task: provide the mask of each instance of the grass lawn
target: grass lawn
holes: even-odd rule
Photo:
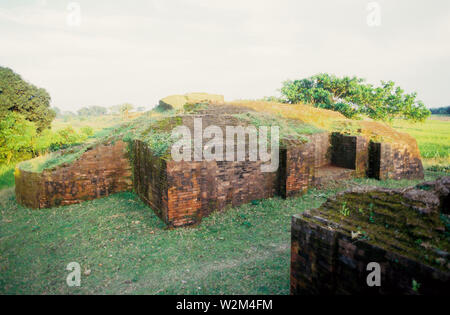
[[[154,294],[289,294],[290,236],[291,216],[307,209],[315,208],[339,190],[355,185],[373,185],[393,187],[402,187],[416,184],[418,181],[379,181],[367,179],[357,179],[321,191],[313,190],[301,197],[284,200],[277,198],[265,200],[256,205],[249,204],[220,213],[213,214],[196,227],[170,230],[132,193],[121,193],[102,199],[65,207],[37,210],[26,209],[16,203],[13,188],[0,190],[0,294],[85,294],[89,293],[104,294],[137,294],[141,293]],[[69,272],[64,269],[71,262],[78,262],[82,269],[81,287],[68,288],[65,280]],[[427,180],[444,174],[427,172]]]
[[[11,187],[15,185],[14,181],[15,181],[14,177],[14,173],[15,165],[0,165],[0,190],[4,188]]]

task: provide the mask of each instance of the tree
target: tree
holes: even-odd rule
[[[125,103],[120,106],[120,111],[122,115],[122,118],[126,120],[127,119],[129,118],[129,111],[130,111],[135,107],[131,104],[129,103]]]
[[[431,109],[432,114],[437,115],[450,115],[450,106],[445,107],[435,108]]]
[[[0,117],[4,117],[11,111],[19,113],[27,120],[36,124],[38,132],[50,127],[52,121],[56,115],[49,105],[51,98],[45,89],[39,88],[23,80],[20,75],[14,73],[10,68],[0,67]]]
[[[125,103],[121,105],[120,104],[120,109],[121,113],[127,112],[133,109],[135,107],[131,104],[129,103]]]
[[[92,117],[101,116],[106,114],[107,113],[107,109],[105,107],[97,106],[87,106],[89,107],[85,107],[77,111],[79,116]]]
[[[421,101],[416,101],[416,93],[407,94],[400,87],[396,87],[394,82],[390,81],[387,82],[381,81],[381,86],[377,87],[370,84],[365,84],[363,79],[355,77],[347,77],[339,78],[333,75],[325,74],[320,74],[304,79],[284,82],[281,91],[286,103],[309,103],[317,107],[333,110],[340,112],[347,117],[356,117],[362,114],[377,120],[391,120],[396,117],[401,117],[409,120],[418,121],[422,121],[429,117],[430,112]]]
[[[5,114],[0,121],[0,164],[8,164],[12,161],[18,161],[16,160],[31,158],[33,154],[33,140],[36,135],[36,130],[35,123],[29,121],[22,115],[16,112],[9,111]]]

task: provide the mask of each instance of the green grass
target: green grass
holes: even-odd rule
[[[307,141],[306,135],[310,135],[316,133],[324,132],[324,130],[318,128],[312,125],[305,123],[300,122],[296,120],[290,119],[292,120],[286,119],[280,115],[270,115],[265,113],[251,112],[246,113],[234,114],[232,116],[252,126],[256,127],[258,132],[261,126],[275,126],[279,127],[279,136],[280,140],[296,140]]]
[[[106,198],[60,208],[33,210],[26,209],[16,203],[12,188],[0,190],[0,294],[86,294],[90,293],[161,294],[289,294],[290,232],[291,216],[305,210],[317,207],[328,197],[340,190],[353,185],[374,185],[392,187],[402,187],[416,184],[417,181],[380,181],[364,179],[350,181],[338,187],[332,187],[322,191],[313,190],[301,197],[284,200],[278,198],[268,199],[234,208],[222,213],[216,213],[205,219],[198,227],[167,230],[162,222],[133,193],[121,193]],[[90,276],[82,275],[80,288],[69,288],[65,281],[69,272],[64,269],[71,262],[79,262],[83,271],[90,270]],[[427,172],[427,180],[442,174]]]
[[[4,188],[11,187],[13,187],[15,183],[14,182],[14,175],[15,165],[0,165],[0,190]]]
[[[58,166],[65,164],[70,164],[81,157],[93,144],[88,142],[84,144],[76,146],[65,150],[63,155],[59,152],[55,152],[49,153],[27,161],[22,162],[18,164],[19,168],[24,171],[41,173],[44,170],[50,170]]]
[[[433,116],[432,118],[423,123],[412,123],[401,120],[394,120],[393,127],[399,131],[408,133],[416,139],[423,159],[426,166],[439,165],[450,166],[450,119],[445,116]]]

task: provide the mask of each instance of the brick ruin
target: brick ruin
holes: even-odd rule
[[[112,143],[100,144],[85,153],[74,163],[38,173],[29,172],[16,168],[16,196],[19,203],[32,208],[44,208],[75,203],[109,195],[116,192],[134,190],[145,203],[149,205],[166,224],[173,227],[195,224],[214,211],[278,195],[286,198],[302,194],[312,187],[319,187],[333,180],[340,180],[368,176],[382,179],[423,178],[423,169],[416,143],[375,143],[362,136],[355,136],[338,133],[320,132],[314,134],[306,135],[307,141],[291,141],[280,148],[279,156],[280,164],[278,170],[272,173],[261,173],[261,161],[226,162],[214,161],[187,161],[175,162],[168,156],[161,157],[154,154],[146,143],[140,140],[133,140],[129,145],[129,153],[125,142],[119,141]],[[202,113],[196,116],[203,118],[203,129],[212,124],[223,128],[227,125],[235,125],[242,124],[229,111],[219,114]],[[178,117],[186,127],[192,128],[193,115],[183,115]]]
[[[132,169],[127,150],[127,144],[121,140],[114,143],[101,144],[85,152],[81,158],[68,165],[63,165],[53,170],[45,170],[41,173],[25,171],[17,167],[15,173],[15,188],[16,198],[19,203],[30,208],[48,208],[56,206],[61,206],[79,203],[83,201],[95,199],[111,195],[117,192],[132,190]]]
[[[427,182],[409,189],[394,189],[362,187],[341,193],[325,202],[321,207],[293,217],[291,237],[291,294],[376,294],[431,294],[446,295],[450,294],[450,177],[445,177],[434,182]],[[380,286],[368,287],[367,278],[371,270],[367,270],[368,263],[378,263],[381,268]]]

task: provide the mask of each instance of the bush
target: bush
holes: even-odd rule
[[[81,128],[81,133],[85,135],[86,137],[90,137],[94,135],[94,133],[93,128],[89,126],[86,126]]]
[[[88,137],[93,135],[93,131],[91,127],[86,127],[79,133],[69,126],[56,132],[46,129],[39,133],[34,123],[27,120],[22,115],[15,112],[8,112],[0,122],[0,165],[7,165],[32,158],[50,151],[55,151],[67,148],[85,141]]]
[[[12,162],[31,158],[33,155],[33,150],[34,140],[37,133],[35,123],[26,120],[24,116],[16,112],[8,112],[0,121],[0,164],[9,164]]]

